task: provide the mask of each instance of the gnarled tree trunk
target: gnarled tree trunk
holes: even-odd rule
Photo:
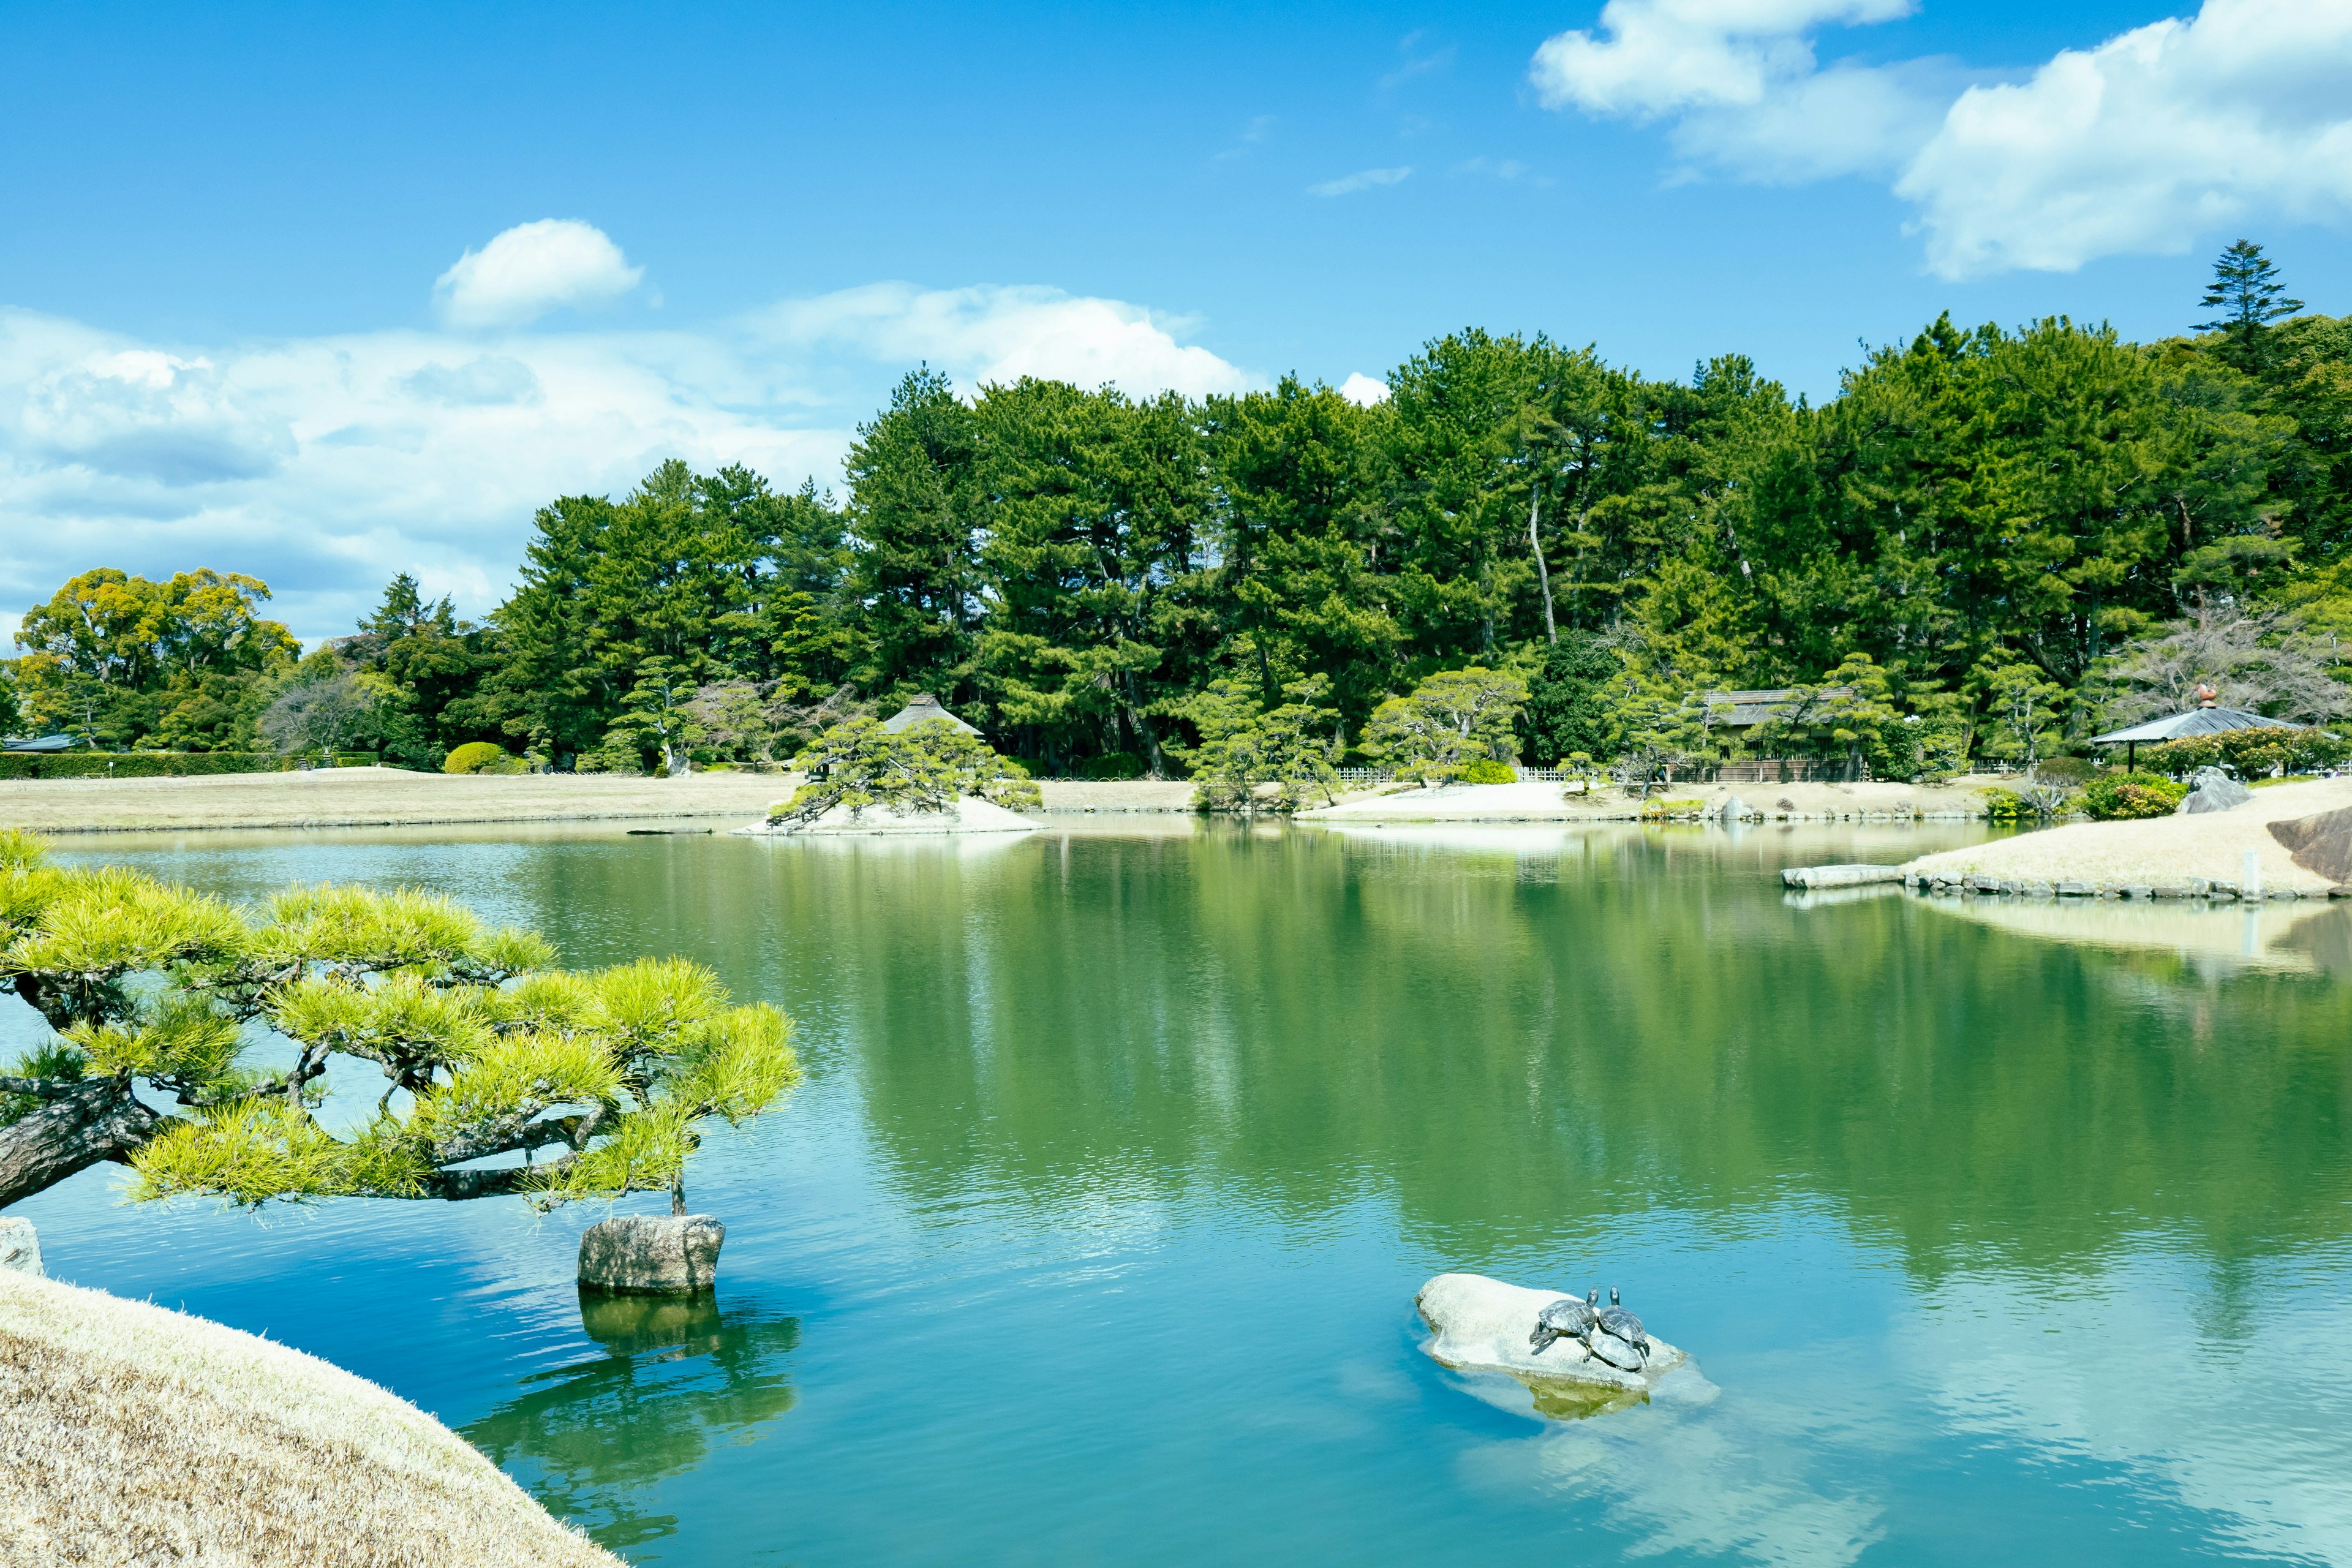
[[[99,1161],[121,1159],[159,1132],[165,1119],[136,1099],[129,1079],[108,1077],[65,1086],[23,1118],[0,1128],[0,1208],[31,1195]]]

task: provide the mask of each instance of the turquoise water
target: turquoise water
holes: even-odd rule
[[[383,1383],[464,1430],[537,1495],[635,1562],[681,1564],[1486,1563],[1529,1552],[1603,1563],[2352,1562],[2352,910],[2137,927],[2112,910],[2094,943],[2056,942],[1898,896],[1809,901],[1782,895],[1780,865],[1918,854],[1970,830],[1242,830],[1172,819],[1096,822],[1008,843],[786,843],[581,830],[179,837],[68,841],[73,858],[112,858],[241,897],[293,879],[427,884],[548,932],[578,965],[676,951],[797,1016],[809,1078],[785,1110],[709,1141],[689,1194],[730,1226],[714,1306],[591,1311],[570,1283],[584,1209],[537,1219],[522,1205],[339,1203],[260,1213],[122,1205],[115,1171],[91,1171],[26,1204],[56,1275],[263,1331]],[[1454,1375],[1421,1355],[1411,1297],[1427,1276],[1454,1268],[1576,1288],[1613,1284],[1722,1391],[1712,1404],[1547,1422],[1517,1385]],[[32,1016],[6,1004],[12,1049]]]

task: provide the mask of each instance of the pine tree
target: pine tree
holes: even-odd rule
[[[2263,340],[2270,322],[2300,312],[2305,301],[2284,297],[2284,286],[2276,280],[2277,268],[2256,243],[2242,238],[2227,248],[2214,264],[2214,278],[2200,303],[2203,309],[2216,312],[2212,319],[2197,324],[2197,331],[2224,332],[2230,337],[2240,368],[2251,373],[2259,370]]]

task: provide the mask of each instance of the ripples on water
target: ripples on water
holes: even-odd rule
[[[191,1204],[128,1211],[99,1170],[25,1205],[58,1274],[262,1331],[383,1382],[456,1424],[542,1499],[636,1561],[682,1563],[1490,1562],[1507,1553],[1801,1564],[2274,1560],[2352,1564],[2352,1160],[2345,1148],[2352,1077],[2352,911],[2094,918],[2056,942],[2031,911],[1782,897],[1780,864],[1905,856],[1953,840],[1937,830],[1236,831],[1160,818],[987,844],[780,844],[593,830],[194,836],[72,844],[244,899],[298,879],[446,888],[493,919],[540,925],[580,964],[678,951],[798,1016],[811,1077],[787,1110],[709,1142],[690,1192],[730,1227],[715,1304],[583,1308],[570,1279],[583,1210],[537,1221],[520,1206],[342,1203],[247,1216]],[[1560,1286],[1610,1285],[1702,1363],[1720,1398],[1566,1423],[1539,1419],[1518,1386],[1456,1376],[1420,1355],[1409,1300],[1423,1278],[1455,1267]]]

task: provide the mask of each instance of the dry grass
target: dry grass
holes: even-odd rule
[[[1906,868],[1930,873],[1979,874],[2019,880],[2076,881],[2100,886],[2179,886],[2193,878],[2233,882],[2241,879],[2244,852],[2255,851],[2265,888],[2324,892],[2330,881],[2296,865],[2265,828],[2271,821],[2294,818],[2352,805],[2352,781],[2339,778],[2258,789],[2251,801],[2227,812],[2130,821],[2070,825],[1918,858]]]
[[[185,1568],[618,1568],[619,1560],[553,1520],[490,1462],[438,1422],[378,1386],[305,1354],[204,1320],[29,1276],[0,1272],[0,1564],[182,1565]]]
[[[58,833],[142,829],[300,828],[473,823],[513,823],[683,816],[730,817],[741,824],[761,819],[772,802],[788,797],[803,780],[796,774],[717,772],[668,780],[594,775],[452,776],[374,767],[292,773],[132,780],[0,781],[0,826]],[[1041,785],[1049,811],[1183,810],[1189,805],[1193,786],[1186,781],[1049,781]]]

